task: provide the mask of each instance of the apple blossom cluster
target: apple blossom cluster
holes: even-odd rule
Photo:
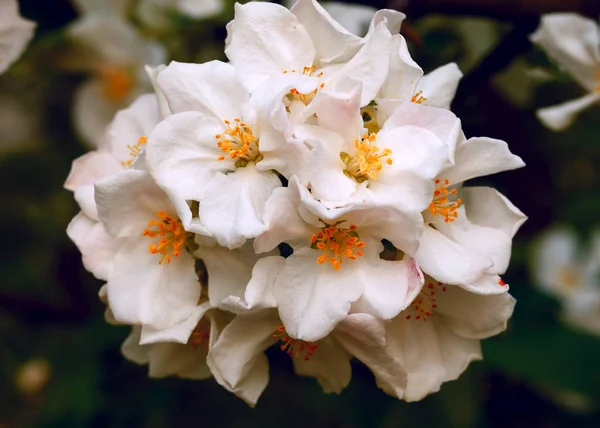
[[[150,377],[176,376],[197,379],[213,376],[220,385],[254,406],[268,382],[267,347],[276,346],[291,357],[297,374],[316,378],[325,391],[338,393],[350,382],[352,357],[370,367],[380,388],[398,398],[414,402],[439,389],[443,382],[457,378],[471,361],[481,358],[480,340],[504,331],[515,303],[500,275],[508,268],[513,236],[526,218],[504,195],[489,187],[463,187],[466,180],[524,166],[522,160],[510,152],[505,142],[485,137],[465,138],[458,118],[448,109],[462,73],[451,63],[426,75],[412,59],[399,30],[405,15],[386,9],[376,13],[364,38],[346,31],[315,0],[299,0],[291,9],[265,2],[235,4],[235,19],[228,24],[225,53],[230,62],[178,63],[146,69],[155,91],[143,95],[115,116],[97,149],[75,160],[66,184],[82,209],[68,226],[68,234],[81,251],[86,268],[105,283],[101,290],[109,321],[134,326],[122,349],[127,359],[149,366]]]

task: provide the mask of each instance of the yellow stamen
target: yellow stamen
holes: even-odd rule
[[[310,342],[306,342],[302,340],[292,338],[288,335],[284,326],[280,325],[276,330],[272,337],[281,341],[280,349],[292,357],[297,358],[303,355],[303,359],[307,362],[318,348],[318,343]]]
[[[140,154],[143,148],[146,144],[149,139],[145,136],[141,136],[136,144],[132,145],[127,145],[128,151],[129,149],[130,159],[126,161],[122,161],[121,163],[123,166],[130,167]]]
[[[392,153],[390,148],[381,149],[375,145],[376,139],[376,134],[372,133],[363,135],[360,141],[356,139],[355,143],[356,155],[352,157],[346,153],[341,154],[342,160],[347,166],[344,172],[349,177],[354,178],[357,182],[361,183],[367,180],[373,180],[377,179],[377,174],[383,167],[383,162],[389,165],[394,164],[391,157]]]
[[[345,221],[341,221],[331,225],[325,224],[321,231],[311,236],[311,248],[322,250],[323,254],[317,258],[317,263],[322,264],[328,261],[336,271],[340,269],[344,258],[351,260],[355,260],[363,255],[364,242],[360,241],[356,229],[356,225],[350,225],[348,229],[339,228],[338,225]]]
[[[428,209],[433,215],[440,215],[445,217],[445,222],[453,222],[458,215],[456,211],[459,206],[462,202],[460,198],[453,202],[449,200],[448,195],[457,195],[457,189],[447,190],[450,183],[446,178],[445,180],[435,179],[435,188],[432,201]]]
[[[158,219],[153,219],[148,222],[148,227],[144,230],[143,235],[157,240],[148,246],[148,251],[153,254],[162,254],[158,263],[159,265],[166,261],[168,265],[171,261],[171,256],[175,257],[180,256],[181,248],[184,244],[185,238],[185,233],[181,221],[177,218],[171,217],[164,212],[160,211],[156,213]]]
[[[411,102],[418,104],[422,104],[428,99],[422,96],[423,90],[419,91],[415,94],[413,96],[411,100]]]
[[[293,100],[298,100],[307,105],[311,103],[316,95],[319,89],[322,89],[325,85],[325,83],[320,83],[319,88],[307,93],[303,93],[299,92],[296,88],[292,88],[289,93],[290,98]],[[303,75],[311,77],[317,68],[313,65],[309,67],[305,66],[302,71]],[[316,76],[319,79],[323,77],[323,73],[319,72]],[[291,70],[292,74],[296,72],[296,70]],[[288,73],[288,71],[284,70],[284,74]]]
[[[226,155],[219,156],[218,160],[223,160],[228,156],[232,159],[236,159],[236,167],[244,166],[251,161],[258,161],[261,157],[258,145],[258,138],[254,136],[251,126],[244,122],[239,118],[235,118],[233,127],[230,121],[226,120],[224,121],[226,128],[222,134],[219,133],[214,136],[218,140],[217,145]]]

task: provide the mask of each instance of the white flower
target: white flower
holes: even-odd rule
[[[0,74],[4,73],[12,63],[18,59],[29,43],[33,36],[36,25],[35,23],[21,17],[19,13],[18,2],[15,0],[2,0],[0,3]]]
[[[205,64],[186,64],[174,62],[158,75],[158,84],[165,95],[174,114],[158,125],[151,135],[148,143],[147,158],[152,175],[171,197],[186,230],[213,236],[220,245],[230,248],[240,247],[248,239],[253,238],[267,229],[261,220],[265,202],[275,188],[281,186],[281,181],[271,169],[280,157],[279,146],[287,146],[298,155],[286,157],[291,162],[303,163],[303,154],[287,143],[283,133],[268,137],[268,142],[263,141],[263,118],[258,110],[268,110],[273,101],[258,95],[252,98],[235,77],[235,69],[229,64],[213,61]],[[191,212],[187,201],[199,201],[199,211]]]
[[[299,0],[290,11],[279,5],[259,2],[242,5],[236,4],[234,20],[228,24],[228,34],[225,51],[242,82],[252,91],[268,79],[286,74],[296,77],[299,83],[309,78],[315,86],[309,92],[294,88],[290,92],[296,99],[308,105],[320,88],[325,87],[334,90],[339,82],[350,77],[363,83],[361,105],[369,104],[379,90],[387,74],[391,37],[390,28],[398,30],[401,18],[394,14],[376,16],[370,32],[364,40],[350,33],[333,20],[316,2],[309,0]]]
[[[81,45],[86,55],[76,59],[84,71],[92,73],[92,77],[80,87],[76,95],[73,114],[76,128],[89,146],[97,147],[107,126],[117,111],[128,105],[138,96],[151,87],[145,68],[145,64],[156,65],[164,62],[166,54],[162,46],[143,38],[132,25],[115,13],[92,12],[83,16],[69,28],[69,34],[75,42]]]
[[[200,297],[200,286],[195,270],[194,259],[187,249],[186,242],[187,236],[167,196],[154,182],[147,172],[138,170],[125,170],[97,182],[95,186],[95,194],[99,218],[107,232],[120,241],[107,280],[107,293],[109,305],[117,321],[129,324],[145,324],[158,329],[169,328],[190,316]]]
[[[292,246],[294,253],[286,259],[275,283],[274,292],[281,318],[290,336],[307,341],[316,341],[329,334],[350,310],[352,303],[356,302],[362,312],[368,312],[380,318],[389,319],[395,316],[410,303],[421,287],[422,279],[418,270],[408,255],[398,261],[385,261],[378,255],[384,250],[380,240],[387,239],[400,249],[406,250],[409,254],[415,251],[420,230],[403,221],[402,214],[390,207],[365,203],[329,210],[319,203],[293,176],[287,188],[276,188],[265,209],[265,221],[269,229],[257,238],[254,243],[256,251],[260,253],[273,249],[283,241]]]
[[[105,134],[97,150],[89,152],[74,161],[69,175],[65,183],[65,188],[72,191],[82,211],[72,220],[67,229],[67,233],[77,246],[82,254],[84,266],[98,278],[107,279],[117,246],[115,239],[109,235],[99,221],[94,196],[94,184],[101,179],[133,166],[140,168],[143,162],[140,155],[144,150],[148,135],[161,118],[155,94],[146,94],[141,96],[128,108],[118,112]]]
[[[593,20],[571,13],[556,13],[542,16],[540,27],[530,37],[531,41],[539,46],[554,60],[564,67],[587,93],[585,96],[559,105],[538,110],[537,115],[544,125],[555,131],[562,131],[569,127],[581,111],[600,101],[600,53],[599,49],[600,43],[598,24]]]
[[[482,358],[479,341],[504,331],[514,308],[515,300],[507,293],[508,287],[503,287],[503,293],[488,296],[471,293],[457,286],[443,284],[426,277],[425,285],[419,295],[408,309],[403,312],[387,326],[387,353],[401,361],[401,366],[407,373],[408,380],[405,390],[395,394],[380,380],[379,385],[387,392],[407,401],[417,401],[429,394],[438,391],[443,382],[457,379],[471,361]]]
[[[423,211],[430,203],[433,190],[433,179],[441,169],[447,165],[450,156],[460,137],[460,122],[455,115],[447,111],[406,102],[398,107],[379,132],[368,132],[364,129],[359,107],[361,87],[359,83],[344,97],[324,91],[310,110],[316,113],[319,125],[301,125],[294,127],[295,135],[313,147],[307,158],[306,173],[313,196],[329,208],[341,206],[366,200],[390,204],[403,212],[416,213]]]
[[[435,189],[430,205],[424,213],[425,226],[415,258],[422,270],[437,280],[447,284],[460,285],[467,289],[480,293],[499,293],[503,289],[497,285],[500,280],[497,275],[505,272],[509,261],[513,236],[527,218],[509,200],[492,188],[483,187],[461,188],[462,183],[469,179],[521,167],[525,164],[521,159],[510,152],[506,143],[502,141],[483,137],[464,140],[458,145],[454,155],[454,165],[441,172],[435,180]]]
[[[225,328],[212,348],[208,358],[208,363],[216,379],[220,384],[240,397],[253,407],[268,382],[268,361],[263,352],[275,343],[279,343],[279,347],[293,358],[294,367],[297,374],[316,378],[325,392],[338,393],[350,383],[351,373],[350,359],[354,356],[372,370],[379,382],[386,385],[388,391],[396,395],[401,395],[406,385],[407,378],[398,358],[386,351],[386,333],[383,323],[372,316],[364,313],[350,314],[341,321],[330,335],[316,342],[308,342],[296,339],[289,335],[274,310],[265,310],[249,315],[239,315]]]
[[[552,228],[539,238],[534,247],[533,272],[537,284],[544,293],[552,295],[560,300],[563,306],[563,317],[568,323],[578,328],[600,335],[600,284],[597,277],[600,272],[600,232],[594,232],[586,250],[582,249],[574,232],[564,228]]]

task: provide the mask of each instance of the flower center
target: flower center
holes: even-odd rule
[[[136,144],[132,145],[127,145],[127,149],[129,150],[130,159],[126,161],[122,161],[121,164],[126,167],[131,167],[133,163],[141,153],[148,140],[147,136],[141,136]]]
[[[376,139],[376,133],[364,134],[361,139],[355,141],[356,156],[352,157],[343,151],[340,155],[342,161],[346,164],[346,168],[344,174],[349,177],[354,178],[357,182],[361,183],[369,179],[373,180],[377,179],[377,174],[383,167],[383,162],[390,165],[394,162],[389,156],[393,153],[389,148],[381,149],[375,145]]]
[[[325,224],[321,231],[311,236],[311,248],[322,250],[323,254],[317,258],[317,263],[322,264],[328,261],[336,270],[340,270],[343,259],[354,260],[363,255],[364,242],[360,241],[356,229],[356,225],[350,225],[348,229],[339,228],[338,225],[345,221],[340,221],[332,225]]]
[[[457,189],[447,190],[450,183],[446,178],[445,180],[435,179],[435,189],[433,195],[433,200],[427,209],[434,215],[440,215],[445,217],[445,222],[453,222],[458,215],[456,211],[462,201],[458,197],[455,202],[450,201],[448,196],[457,194]]]
[[[189,339],[187,343],[193,347],[198,348],[203,342],[207,349],[209,345],[210,329],[210,323],[203,317],[198,323],[195,328],[192,332]]]
[[[296,100],[300,101],[304,104],[307,105],[311,103],[316,95],[318,91],[318,89],[322,89],[325,85],[324,83],[320,83],[319,88],[305,94],[300,92],[296,88],[292,88],[289,92],[289,97],[291,101]],[[301,73],[307,76],[312,77],[316,69],[317,68],[313,65],[309,67],[304,67]],[[319,79],[323,77],[323,73],[319,72],[315,77],[319,78]],[[283,73],[287,74],[289,70],[284,70]],[[296,73],[296,70],[291,70],[291,73]]]
[[[132,75],[126,70],[115,67],[105,66],[100,69],[99,72],[102,84],[102,89],[105,96],[111,103],[123,103],[133,89],[135,83]]]
[[[142,235],[157,240],[149,245],[148,249],[151,254],[160,254],[161,257],[158,263],[159,265],[166,261],[168,265],[171,261],[171,256],[175,257],[179,256],[182,247],[184,243],[184,230],[181,221],[177,218],[171,217],[164,212],[160,211],[155,214],[159,217],[148,222],[148,226],[144,231]]]
[[[421,90],[416,93],[415,93],[411,99],[411,102],[418,104],[422,104],[428,99],[422,96],[423,91]]]
[[[229,120],[224,120],[226,128],[222,134],[216,134],[215,137],[218,141],[217,146],[232,159],[236,159],[236,167],[241,167],[245,166],[251,161],[259,161],[262,157],[259,151],[258,142],[258,138],[254,136],[251,126],[244,122],[239,118],[235,118],[233,126]],[[218,157],[219,162],[225,159],[226,155],[222,155]]]
[[[408,310],[412,310],[406,317],[407,320],[413,319],[426,321],[430,317],[435,316],[434,311],[437,307],[435,295],[437,291],[445,292],[448,288],[440,282],[433,281],[431,278],[426,278],[429,280],[415,299]]]
[[[280,349],[292,357],[296,358],[303,356],[304,361],[308,361],[312,356],[318,347],[318,343],[311,342],[307,342],[293,338],[288,335],[284,326],[280,325],[276,330],[272,337],[279,340],[281,342]]]

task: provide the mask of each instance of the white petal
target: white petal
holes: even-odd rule
[[[102,150],[106,150],[122,163],[132,159],[129,146],[135,146],[142,137],[148,137],[151,132],[161,119],[160,113],[158,107],[157,97],[153,94],[144,94],[139,97],[128,107],[118,112],[107,129],[100,146]]]
[[[254,406],[268,382],[268,361],[263,352],[274,342],[273,335],[280,323],[274,312],[268,311],[266,315],[260,315],[238,316],[224,329],[216,342],[212,347],[207,360],[216,381],[221,385],[241,398],[251,406]]]
[[[188,111],[197,111],[220,120],[226,119],[231,120],[242,115],[244,104],[248,102],[249,95],[240,83],[235,79],[235,70],[232,65],[218,61],[212,61],[201,64],[182,63],[173,61],[158,76],[158,84],[167,99],[172,113],[178,113]]]
[[[597,86],[597,70],[600,63],[598,25],[595,21],[573,13],[553,13],[542,16],[540,26],[535,33],[530,36],[531,41],[543,48],[550,57],[566,68],[579,83],[590,92]]]
[[[463,187],[460,191],[460,196],[466,208],[468,217],[471,222],[478,225],[500,229],[508,236],[512,238],[527,219],[528,218],[503,195],[494,189],[487,187]]]
[[[536,112],[537,116],[545,126],[554,131],[562,131],[568,128],[576,119],[581,112],[600,101],[600,93],[594,92],[580,98],[554,106],[540,109]]]
[[[331,332],[340,321],[345,318],[349,311],[352,303],[359,298],[368,279],[364,276],[360,260],[350,261],[340,269],[336,271],[329,263],[319,265],[316,260],[323,252],[303,247],[285,260],[285,264],[276,282],[274,292],[279,308],[280,317],[288,333],[293,337],[309,342],[314,342],[324,337]]]
[[[281,186],[281,182],[275,173],[259,171],[253,163],[249,163],[246,167],[238,168],[229,174],[217,173],[206,186],[205,192],[200,201],[199,213],[201,224],[208,229],[220,245],[233,249],[242,246],[246,240],[256,237],[265,231],[266,227],[262,220],[266,201],[276,188]]]
[[[193,217],[186,201],[191,200],[199,201],[203,195],[205,187],[216,171],[225,171],[233,168],[233,161],[227,158],[222,161],[217,160],[223,154],[217,145],[216,134],[222,133],[223,127],[216,119],[194,112],[185,112],[170,116],[158,125],[151,134],[147,143],[146,158],[150,170],[158,185],[162,187],[169,195],[184,225],[188,230]]]
[[[306,29],[289,10],[282,6],[268,3],[250,3],[243,5],[237,3],[235,7],[235,18],[227,27],[228,32],[225,53],[250,92],[269,77],[276,76],[284,72],[295,70],[300,73],[304,67],[310,67],[315,57],[315,49],[310,36]]]
[[[422,270],[437,280],[444,283],[457,285],[464,284],[466,285],[476,280],[484,274],[493,264],[491,258],[480,254],[474,250],[472,250],[452,241],[443,234],[426,225],[422,233],[419,247],[415,256],[414,256]]]
[[[380,98],[397,100],[401,102],[410,101],[414,93],[419,80],[423,75],[423,71],[410,55],[405,39],[400,35],[394,35],[392,39],[392,47],[388,75],[381,89]],[[384,123],[391,114],[391,110],[380,116],[378,113],[378,119],[379,123]],[[381,103],[385,107],[386,103],[382,103],[377,99],[379,113]]]
[[[522,167],[525,165],[521,158],[511,153],[507,144],[503,141],[485,137],[475,137],[459,144],[455,152],[455,165],[441,173],[440,177],[449,180],[451,184],[457,184],[472,178],[484,176],[493,174]]]
[[[68,177],[64,185],[66,189],[73,191],[80,186],[93,184],[97,181],[107,176],[123,169],[123,167],[117,159],[109,153],[101,151],[91,151],[81,156],[74,160]]]
[[[345,29],[336,19],[329,15],[332,11],[328,11],[315,0],[299,0],[292,6],[291,11],[312,37],[315,47],[315,59],[321,64],[332,62],[348,61],[359,50],[362,45],[362,39]],[[368,23],[374,13],[374,10],[366,21]],[[344,6],[351,7],[349,4]]]
[[[248,282],[243,296],[239,297],[232,295],[224,299],[221,306],[225,309],[238,314],[270,308],[277,308],[277,302],[275,299],[273,290],[276,279],[285,261],[284,257],[276,256],[270,256],[258,260],[252,270],[252,279]]]
[[[297,358],[293,358],[294,368],[297,375],[304,376],[315,377],[325,393],[335,393],[339,394],[349,383],[351,379],[350,355],[333,340],[328,337],[318,342],[318,347],[309,359],[304,359],[301,353]]]
[[[297,188],[297,180],[293,177],[288,187],[275,189],[265,205],[264,218],[264,222],[267,230],[256,238],[254,244],[254,248],[257,253],[262,253],[273,250],[282,242],[286,242],[293,246],[297,241],[300,246],[306,246],[310,241],[310,239],[315,230],[298,211],[298,206],[300,203],[300,197]],[[281,213],[287,213],[282,216]]]
[[[434,70],[426,75],[420,80],[416,90],[422,92],[422,96],[426,98],[425,104],[432,107],[437,107],[445,109],[449,109],[456,92],[459,82],[463,75],[458,66],[454,63],[449,63]]]
[[[402,361],[402,365],[408,376],[408,382],[403,399],[407,401],[417,401],[434,392],[438,391],[443,382],[456,379],[466,368],[470,361],[481,358],[481,353],[478,341],[459,337],[447,329],[444,324],[432,319],[425,321],[407,320],[401,315],[388,328],[388,339],[389,352]]]
[[[295,128],[296,136],[314,148],[308,153],[306,172],[313,196],[327,205],[339,206],[338,201],[346,201],[357,189],[357,183],[342,172],[347,168],[339,155],[343,152],[349,153],[349,148],[342,136],[321,126],[309,125],[300,125]]]
[[[154,67],[150,66],[145,66],[145,70],[152,85],[156,98],[161,119],[163,119],[172,114],[166,98],[164,94],[158,85],[157,79],[159,74],[167,67],[163,64]]]
[[[196,349],[190,345],[184,345],[176,343],[157,343],[159,344],[147,345],[152,348],[148,351],[149,365],[149,377],[154,378],[161,378],[175,375],[182,378],[194,379],[198,380],[210,378],[211,374],[210,370],[206,364],[206,348],[201,345]]]
[[[385,326],[381,321],[368,314],[355,313],[347,316],[334,331],[333,335],[342,345],[349,352],[368,367],[376,377],[378,385],[382,386],[387,393],[397,397],[402,397],[408,380],[407,375],[402,365],[402,361],[390,352],[387,345]]]
[[[146,171],[125,170],[107,177],[95,185],[95,196],[99,217],[107,231],[115,237],[140,236],[146,228],[149,221],[155,218],[159,211],[172,211],[171,205],[167,196],[154,182],[151,176]]]
[[[365,267],[365,275],[371,279],[365,287],[361,297],[356,303],[353,310],[371,314],[379,319],[387,320],[396,317],[400,312],[408,307],[419,293],[423,284],[423,278],[412,258],[406,256],[400,261],[388,261],[379,259],[379,254],[376,254],[377,259],[371,259]]]
[[[484,339],[498,334],[506,329],[508,320],[512,315],[516,300],[508,293],[484,296],[468,292],[459,287],[449,285],[444,292],[436,294],[436,304],[435,317],[441,317],[438,321],[446,324],[449,329],[459,336],[471,339]]]
[[[82,260],[86,269],[99,279],[107,280],[110,274],[112,263],[119,245],[119,241],[107,233],[101,223],[95,220],[91,219],[82,212],[81,212],[72,219],[67,228],[67,234],[71,240],[75,243],[82,255]]]
[[[177,0],[177,9],[182,13],[194,19],[199,19],[219,14],[224,9],[224,2],[221,0]]]
[[[209,247],[200,246],[194,253],[195,258],[199,258],[204,262],[208,276],[208,281],[209,297],[211,304],[215,307],[221,307],[223,301],[231,296],[243,298],[247,286],[252,277],[252,271],[254,266],[258,260],[258,256],[254,254],[252,246],[248,244],[235,250],[231,250],[217,245]]]
[[[127,241],[119,249],[115,257],[111,273],[107,283],[108,300],[115,317],[119,322],[130,324],[148,324],[156,329],[168,328],[188,318],[195,309],[200,295],[200,288],[194,267],[194,261],[190,255],[184,251],[177,257],[171,257],[171,263],[158,264],[160,257],[155,254],[150,254],[148,250],[149,241],[144,237]]]
[[[10,65],[18,59],[29,43],[33,36],[36,25],[34,22],[24,19],[19,14],[17,0],[3,0],[0,5],[0,74],[4,73]]]
[[[143,325],[141,333],[140,342],[141,345],[165,342],[171,342],[183,344],[187,344],[191,334],[208,309],[210,309],[210,304],[206,302],[201,305],[197,306],[190,316],[182,321],[166,329],[156,329],[149,325]]]

